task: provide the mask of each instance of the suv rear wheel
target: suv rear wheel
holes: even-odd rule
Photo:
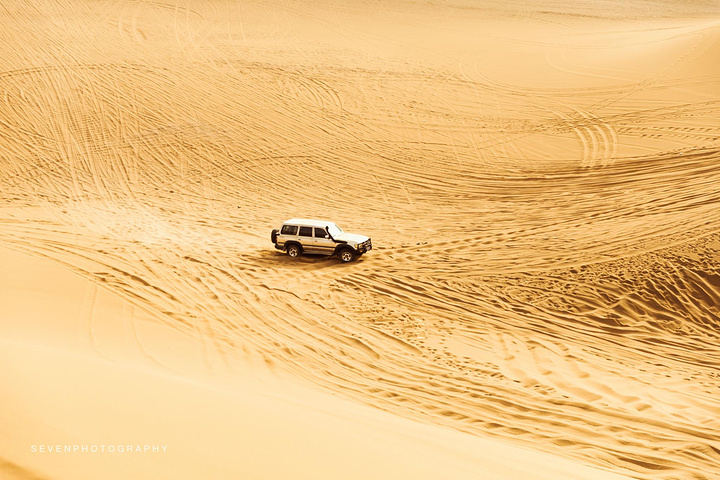
[[[299,245],[295,244],[291,244],[286,249],[289,256],[293,258],[298,257],[301,253],[301,248]]]

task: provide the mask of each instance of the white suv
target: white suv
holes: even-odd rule
[[[305,219],[290,219],[285,222],[280,230],[274,229],[271,234],[271,239],[277,249],[286,251],[290,257],[296,257],[303,253],[310,253],[330,255],[337,255],[343,263],[351,262],[373,248],[370,237],[356,234],[346,233],[334,223],[329,221]]]

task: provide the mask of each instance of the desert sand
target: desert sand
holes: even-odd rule
[[[5,0],[0,5],[0,476],[4,479],[639,479],[720,479],[720,5],[711,1],[407,1]],[[272,246],[269,232],[291,217],[323,218],[372,237],[375,248],[353,264],[314,255],[292,259]]]

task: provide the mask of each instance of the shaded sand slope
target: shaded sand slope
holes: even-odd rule
[[[394,479],[398,478],[441,479],[513,478],[611,480],[626,478],[582,466],[578,463],[439,427],[419,423],[304,388],[297,383],[268,376],[267,372],[246,367],[240,356],[227,358],[228,365],[235,365],[232,377],[207,379],[203,371],[191,370],[198,362],[198,342],[86,280],[45,260],[1,249],[0,259],[16,273],[0,275],[2,317],[13,320],[3,324],[0,359],[3,383],[1,419],[5,432],[0,443],[0,457],[12,459],[0,469],[4,478],[187,478]],[[81,446],[157,446],[157,452],[129,454],[122,452],[50,454],[47,449],[57,445]],[[23,296],[35,295],[31,302]]]
[[[240,373],[253,369],[404,418],[482,438],[493,437],[611,471],[646,479],[713,478],[720,475],[719,331],[720,261],[720,11],[710,3],[582,2],[570,7],[546,3],[471,3],[287,2],[88,2],[36,0],[0,6],[0,245],[45,258],[117,296],[105,322],[96,316],[92,332],[81,330],[70,350],[132,364],[112,316],[135,309],[190,343],[185,355],[157,367],[231,392]],[[351,266],[312,256],[292,262],[269,244],[269,230],[293,216],[332,218],[349,230],[371,234],[377,249]],[[5,317],[3,330],[40,345],[59,336],[20,331]],[[9,350],[72,364],[69,355],[8,346]],[[162,358],[163,341],[155,341],[139,358]],[[42,331],[69,332],[76,327],[49,323]],[[157,389],[181,389],[173,379]]]

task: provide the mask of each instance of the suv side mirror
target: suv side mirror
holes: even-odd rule
[[[326,234],[324,238],[326,239],[330,239],[330,235],[328,234]]]

